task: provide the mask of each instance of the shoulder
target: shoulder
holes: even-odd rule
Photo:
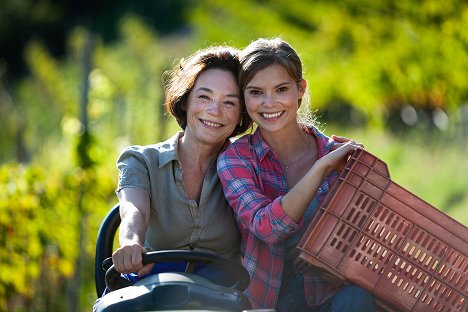
[[[308,125],[306,126],[305,127],[305,131],[310,134],[315,136],[318,139],[316,140],[328,141],[331,139],[321,130],[316,126],[314,125]]]
[[[250,152],[250,139],[249,139],[251,135],[246,135],[244,136],[236,139],[228,145],[220,155],[220,156],[231,155],[245,154]]]
[[[177,154],[176,150],[177,144],[177,140],[173,137],[165,141],[148,145],[134,145],[126,147],[121,153],[118,158],[117,163],[124,162],[129,159],[135,159],[148,164],[159,165],[159,164],[163,165],[171,160],[175,159]]]
[[[220,154],[218,158],[217,165],[218,174],[222,175],[222,172],[226,171],[232,171],[234,167],[238,169],[242,168],[245,169],[252,165],[255,161],[254,162],[255,157],[252,151],[250,143],[249,136],[244,136],[239,138],[233,142]]]
[[[126,147],[121,153],[119,157],[119,161],[120,160],[132,157],[142,159],[150,159],[154,157],[155,155],[159,155],[161,148],[161,143],[159,143],[155,144],[142,146],[140,145],[134,145]]]
[[[318,128],[316,126],[312,125],[307,125],[307,126],[305,131],[311,135],[313,135],[315,138],[319,147],[320,153],[321,157],[322,156],[329,153],[330,149],[333,145],[334,141]]]

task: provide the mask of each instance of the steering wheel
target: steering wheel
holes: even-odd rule
[[[142,259],[143,265],[161,262],[187,262],[188,264],[185,271],[187,273],[193,273],[196,265],[199,264],[209,264],[214,265],[223,270],[230,271],[232,275],[237,277],[233,285],[228,288],[244,291],[250,282],[250,277],[247,271],[239,262],[211,253],[185,250],[164,250],[162,251],[151,251],[143,255]],[[112,291],[125,287],[133,285],[133,283],[121,276],[119,272],[118,273],[112,264],[105,273],[105,283],[108,289]]]

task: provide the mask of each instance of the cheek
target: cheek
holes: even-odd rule
[[[281,102],[286,103],[297,104],[300,98],[293,94],[286,94],[282,97]]]
[[[254,103],[259,101],[259,97],[258,96],[256,97],[248,93],[244,93],[244,100],[246,105],[252,105]]]
[[[246,103],[246,110],[247,114],[252,115],[254,113],[255,109],[254,110],[255,105],[247,104],[247,101]]]
[[[232,108],[225,110],[225,116],[227,116],[227,119],[233,123],[235,127],[239,122],[240,120],[240,109],[237,109]]]
[[[201,105],[200,105],[199,101],[195,100],[193,100],[189,102],[188,101],[185,107],[185,111],[188,113],[191,113],[200,111],[200,109]]]
[[[259,100],[256,98],[250,97],[246,97],[245,99],[245,103],[247,111],[251,111],[255,109],[256,106],[257,108],[259,104]]]
[[[241,113],[239,109],[234,116],[234,120],[236,121],[235,127],[236,126],[239,124],[240,124],[241,118]]]

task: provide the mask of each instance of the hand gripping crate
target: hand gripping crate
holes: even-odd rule
[[[350,158],[345,168],[325,199],[297,246],[299,262],[308,268],[322,271],[331,280],[339,283],[350,282],[365,288],[373,294],[380,308],[391,311],[468,311],[467,297],[468,293],[468,229],[461,224],[392,181],[385,163],[365,150],[357,150]]]

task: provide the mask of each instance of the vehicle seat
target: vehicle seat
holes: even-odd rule
[[[97,237],[95,259],[95,279],[96,293],[98,298],[101,297],[106,287],[105,280],[105,271],[103,265],[104,260],[112,256],[114,238],[121,221],[120,218],[119,209],[120,205],[118,203],[111,209],[105,217],[99,229]]]

